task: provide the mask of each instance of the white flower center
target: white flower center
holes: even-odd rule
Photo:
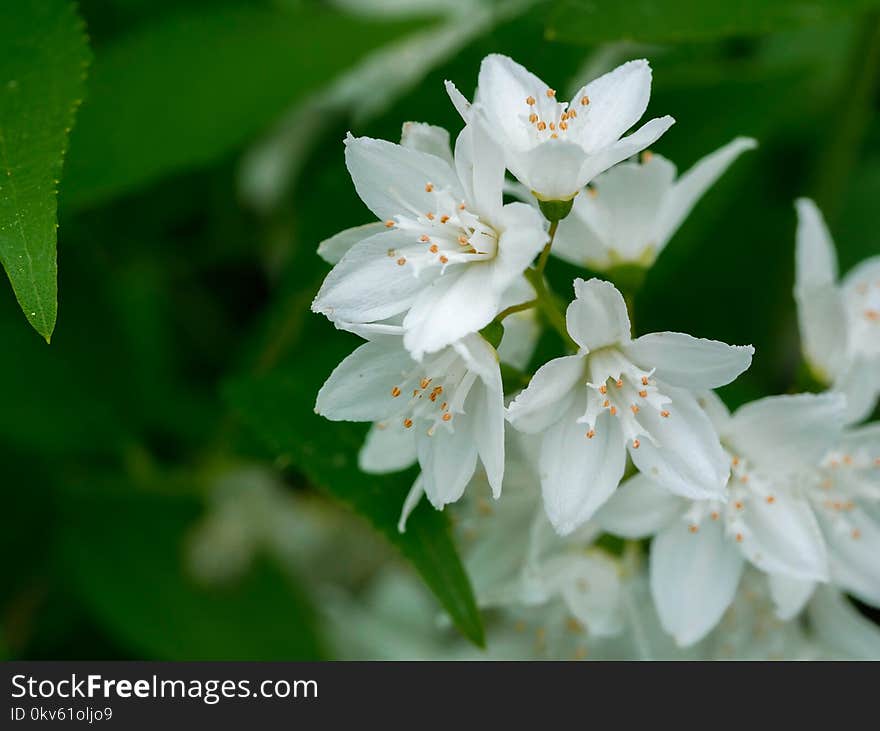
[[[392,388],[389,394],[389,411],[393,417],[402,419],[403,426],[409,429],[416,424],[428,424],[427,433],[431,437],[439,426],[444,426],[452,432],[454,415],[462,413],[465,400],[477,379],[476,374],[468,369],[464,360],[450,347],[431,357],[427,357],[423,363],[415,363],[411,369],[403,373],[400,382]],[[387,422],[380,422],[379,428],[387,427]]]
[[[880,278],[876,281],[863,281],[854,283],[845,293],[844,299],[846,307],[849,330],[849,347],[853,355],[866,355],[873,356],[880,355]]]
[[[853,454],[834,451],[825,456],[819,469],[806,484],[806,494],[820,518],[835,531],[857,541],[862,535],[851,519],[854,511],[860,510],[856,500],[860,499],[880,503],[880,486],[875,479],[871,481],[870,474],[873,470],[880,471],[880,457],[872,457],[863,451]]]
[[[656,441],[642,421],[644,409],[652,409],[665,418],[669,418],[671,412],[667,407],[672,401],[659,391],[656,382],[652,377],[653,371],[645,371],[632,364],[616,347],[606,347],[590,353],[587,357],[588,388],[586,413],[577,421],[588,425],[587,438],[593,438],[596,433],[596,420],[603,410],[620,420],[625,438],[632,441],[633,447],[639,448],[641,436]]]
[[[466,203],[455,198],[450,190],[440,189],[429,181],[425,182],[425,191],[433,196],[434,202],[431,211],[418,211],[400,199],[401,205],[408,211],[385,222],[386,227],[411,233],[413,245],[398,249],[389,249],[387,255],[395,259],[399,266],[412,266],[416,275],[422,270],[429,267],[441,267],[443,272],[449,264],[478,262],[492,259],[497,255],[499,235],[496,231],[467,209]]]
[[[590,100],[586,95],[569,103],[557,101],[555,90],[548,88],[525,97],[522,112],[518,115],[525,128],[528,141],[532,146],[551,139],[564,139],[570,131],[572,135],[576,129],[584,124],[588,116]]]
[[[726,535],[732,540],[740,544],[747,544],[749,535],[748,523],[744,520],[751,503],[762,501],[771,506],[777,501],[770,482],[757,473],[751,470],[746,460],[737,456],[731,456],[731,473],[727,486],[727,503],[716,500],[693,501],[683,518],[688,522],[690,532],[694,534],[699,533],[699,525],[707,518],[714,521],[722,520]],[[760,561],[760,556],[756,554],[755,559]]]

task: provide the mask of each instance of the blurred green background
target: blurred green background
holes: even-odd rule
[[[652,269],[635,305],[639,331],[674,330],[757,347],[754,366],[723,394],[730,404],[795,388],[802,377],[792,289],[795,196],[814,195],[828,217],[844,270],[880,250],[876,221],[880,189],[880,0],[754,0],[733,4],[682,0],[489,2],[477,0],[385,0],[226,2],[207,0],[81,0],[77,6],[91,48],[61,61],[75,65],[91,58],[62,173],[58,201],[58,319],[50,347],[28,324],[9,286],[0,286],[0,566],[0,658],[276,659],[341,657],[328,608],[336,591],[363,598],[373,576],[391,563],[405,563],[422,576],[465,635],[479,641],[482,628],[444,516],[422,505],[404,538],[393,527],[412,474],[367,479],[353,465],[362,428],[321,422],[311,411],[317,386],[357,341],[308,311],[311,299],[328,267],[314,253],[319,242],[344,227],[370,221],[343,167],[344,132],[396,140],[407,119],[461,128],[441,82],[451,79],[470,96],[483,55],[505,52],[566,92],[628,58],[648,57],[655,71],[648,117],[671,113],[678,121],[655,148],[684,168],[737,135],[754,135],[761,146],[738,161],[702,201]],[[550,279],[567,296],[575,269],[553,260]],[[12,47],[15,24],[0,24],[0,57]],[[75,21],[68,2],[37,3]],[[553,355],[560,345],[548,337],[538,357]]]

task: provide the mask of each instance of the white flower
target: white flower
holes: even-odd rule
[[[577,279],[574,283],[576,298],[567,309],[567,331],[580,347],[578,354],[554,359],[539,369],[528,386],[509,406],[506,418],[518,429],[527,433],[544,433],[539,467],[546,511],[555,529],[565,535],[584,522],[609,498],[623,475],[627,449],[635,465],[676,494],[698,499],[722,497],[730,469],[713,426],[691,392],[726,385],[751,365],[752,346],[735,346],[678,333],[654,333],[632,340],[625,302],[616,288],[606,281]]]
[[[637,161],[624,162],[597,177],[589,188],[575,200],[571,215],[561,221],[553,244],[553,253],[566,261],[597,270],[606,270],[617,265],[630,263],[647,267],[653,263],[699,199],[741,153],[756,146],[755,139],[737,138],[701,160],[676,180],[676,167],[672,162],[658,155],[645,153],[641,163]]]
[[[484,477],[477,473],[465,499],[455,506],[455,524],[467,571],[480,606],[503,611],[505,622],[514,628],[508,650],[516,658],[535,654],[544,657],[577,658],[584,654],[584,640],[615,635],[621,628],[619,565],[615,559],[591,545],[600,532],[596,525],[583,526],[576,534],[563,539],[554,532],[542,510],[537,465],[537,440],[510,430],[507,436],[504,499],[491,503],[479,495],[487,492]]]
[[[651,85],[651,68],[645,60],[628,62],[586,85],[567,103],[557,101],[556,92],[540,79],[506,56],[493,54],[486,57],[481,65],[474,103],[470,105],[451,82],[447,82],[447,89],[455,105],[466,121],[481,119],[503,148],[508,170],[542,201],[569,201],[595,176],[652,144],[675,122],[668,116],[651,120],[629,136],[621,138],[642,116],[648,104]]]
[[[311,308],[342,326],[379,322],[403,314],[404,344],[417,360],[485,327],[496,315],[506,291],[515,283],[548,239],[539,212],[522,203],[502,204],[504,165],[500,152],[479,125],[467,125],[457,140],[454,161],[450,158],[445,131],[425,125],[408,125],[403,145],[367,138],[346,138],[346,162],[359,196],[382,222],[343,232],[321,246],[322,255],[330,259],[343,254],[326,279]]]
[[[316,412],[332,420],[375,422],[360,462],[375,471],[391,471],[406,466],[417,458],[422,471],[405,511],[411,510],[423,490],[437,509],[459,499],[473,474],[479,458],[485,469],[495,497],[500,494],[504,465],[504,423],[502,382],[496,352],[481,336],[471,335],[417,363],[406,350],[399,335],[374,334],[368,342],[357,349],[337,366],[317,395]]]
[[[837,259],[833,243],[818,208],[811,200],[799,199],[796,203],[798,217],[795,294],[804,353],[816,376],[847,396],[848,419],[854,423],[866,418],[873,409],[880,394],[880,255],[864,261],[838,283]]]
[[[597,521],[611,532],[631,539],[656,534],[651,547],[651,584],[653,597],[664,628],[684,647],[703,638],[718,622],[733,599],[747,561],[768,575],[778,614],[783,620],[795,616],[810,598],[815,582],[826,582],[829,576],[825,542],[809,503],[797,489],[822,443],[842,427],[844,402],[837,395],[803,395],[770,397],[745,405],[731,417],[716,396],[703,395],[733,466],[725,501],[718,499],[692,501],[674,496],[644,473],[627,480],[597,516]]]
[[[880,607],[880,493],[880,425],[873,424],[846,432],[835,447],[823,456],[815,471],[800,483],[813,506],[828,547],[831,579],[833,583],[867,603]]]

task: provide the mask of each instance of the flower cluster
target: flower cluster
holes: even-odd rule
[[[653,119],[627,135],[646,112],[652,73],[647,61],[630,61],[586,85],[565,103],[550,86],[507,57],[490,54],[482,63],[473,103],[447,81],[447,93],[465,123],[451,150],[449,132],[425,123],[406,122],[400,144],[348,135],[344,157],[356,191],[377,220],[340,233],[320,245],[319,253],[332,267],[311,308],[366,341],[335,369],[317,396],[316,411],[329,419],[372,423],[359,459],[363,471],[383,473],[419,465],[419,475],[402,510],[401,529],[423,495],[438,509],[462,499],[470,538],[468,565],[483,604],[524,612],[549,605],[564,607],[558,615],[602,638],[625,634],[635,620],[625,606],[635,591],[651,593],[655,622],[682,648],[706,641],[746,592],[764,597],[776,622],[785,625],[816,604],[834,615],[842,591],[880,607],[880,427],[856,425],[874,410],[880,391],[880,258],[864,262],[839,283],[833,245],[814,203],[798,200],[796,297],[806,359],[827,392],[766,397],[730,413],[713,390],[730,383],[750,367],[754,349],[675,332],[633,335],[626,297],[613,283],[622,268],[648,270],[704,192],[756,141],[738,137],[678,176],[673,162],[646,151],[675,121],[669,116]],[[573,280],[573,297],[565,309],[544,276],[551,255],[609,277]],[[640,544],[628,543],[630,583],[621,582],[620,560],[593,544],[604,533],[632,541],[651,538],[648,565],[633,558]],[[564,351],[527,375],[537,336],[545,325],[555,330]],[[478,493],[483,483],[498,503],[492,506]]]

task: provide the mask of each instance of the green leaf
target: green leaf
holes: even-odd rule
[[[211,7],[179,13],[132,32],[98,51],[90,83],[90,92],[72,141],[63,204],[74,206],[97,203],[112,196],[141,187],[168,174],[196,167],[221,157],[263,129],[295,101],[316,90],[361,57],[412,26],[368,21],[310,3],[293,8],[243,7]]]
[[[201,511],[196,498],[135,492],[116,482],[84,495],[71,489],[63,501],[60,545],[64,569],[75,590],[107,630],[129,645],[138,655],[161,660],[308,660],[320,657],[310,606],[285,573],[267,562],[258,562],[241,581],[225,587],[201,587],[185,570],[183,561],[186,535]]]
[[[73,4],[65,0],[19,0],[0,4],[0,257],[24,314],[36,331],[49,341],[55,325],[57,311],[56,210],[56,187],[60,176],[68,133],[73,123],[75,110],[82,97],[89,52],[82,22],[77,16]]]
[[[544,35],[549,40],[588,44],[609,41],[627,40],[654,42],[699,41],[725,37],[759,35],[800,25],[823,23],[851,14],[862,12],[880,5],[879,0],[739,0],[735,2],[708,2],[704,0],[631,0],[627,3],[616,0],[563,0],[552,4]],[[542,6],[537,12],[548,13],[546,7]]]
[[[315,374],[307,365],[294,371],[278,372],[256,379],[243,379],[230,383],[226,390],[227,398],[251,430],[279,457],[290,462],[314,484],[325,489],[369,520],[415,567],[464,635],[481,647],[484,643],[483,627],[470,584],[453,543],[446,517],[423,501],[408,519],[406,533],[399,533],[397,525],[404,499],[414,479],[413,471],[381,476],[366,475],[357,468],[356,456],[364,438],[364,425],[329,422],[314,414]]]

